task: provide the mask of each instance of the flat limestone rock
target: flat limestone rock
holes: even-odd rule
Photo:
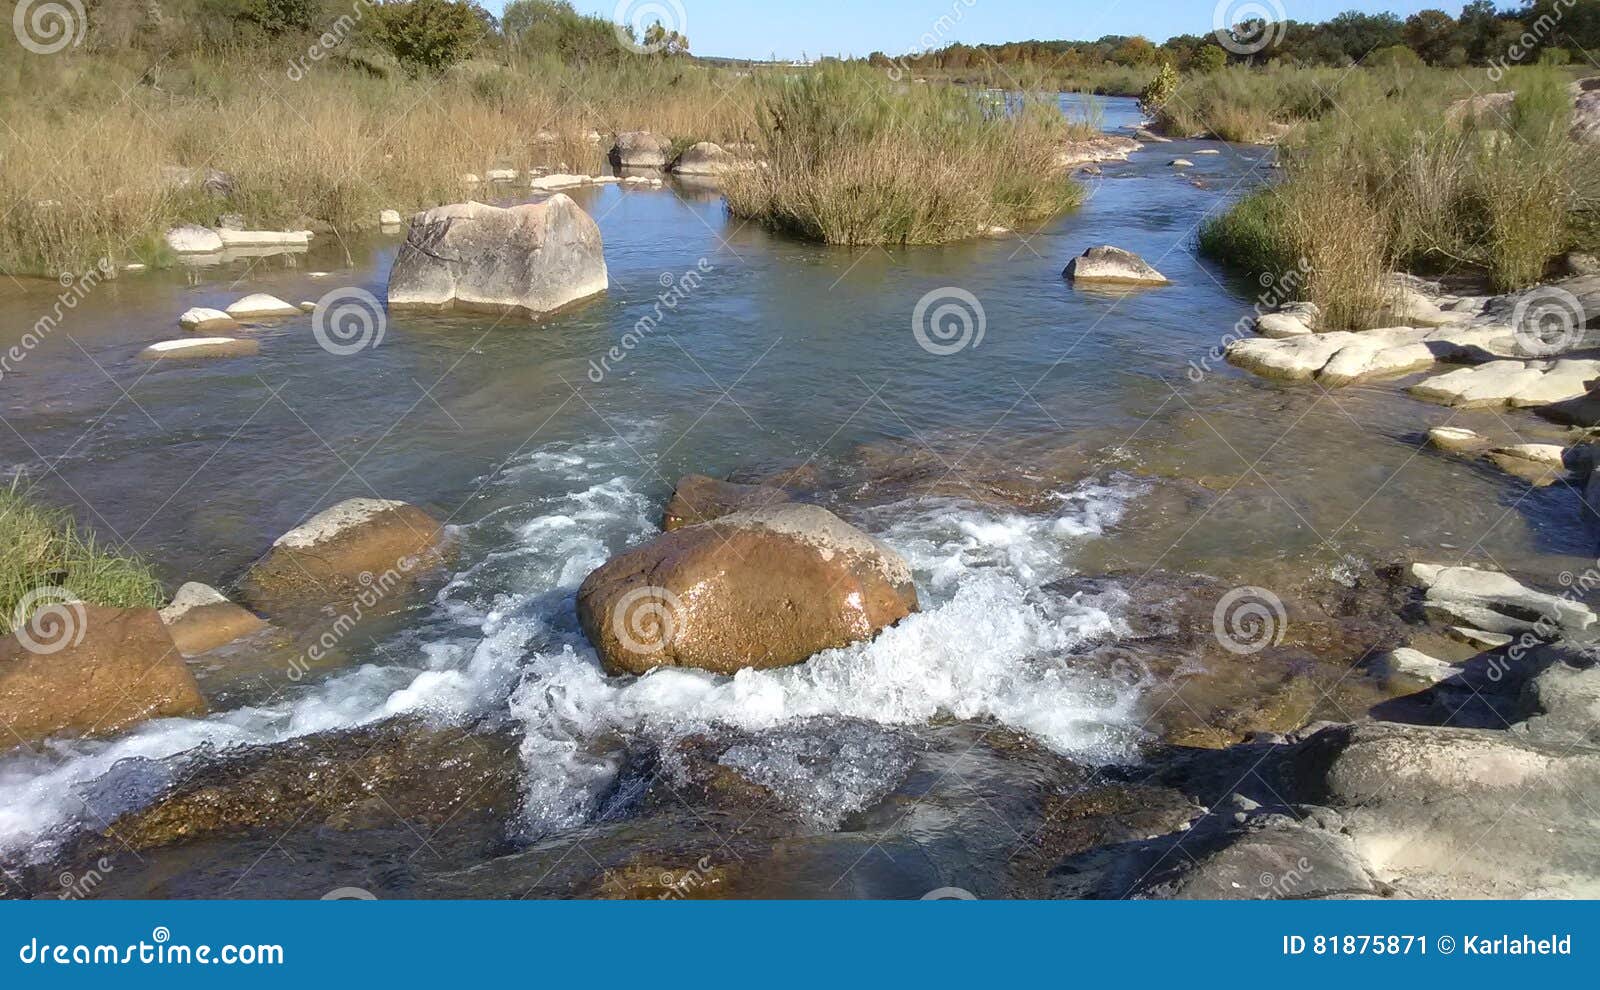
[[[1367,670],[1372,675],[1386,680],[1401,677],[1432,684],[1445,680],[1459,673],[1460,669],[1449,663],[1408,647],[1402,647],[1380,655],[1368,664]]]
[[[1450,452],[1474,451],[1480,449],[1490,441],[1470,429],[1458,427],[1443,426],[1433,428],[1428,431],[1428,440],[1431,445],[1438,449]]]
[[[224,246],[223,240],[217,231],[195,225],[184,225],[167,231],[164,238],[169,249],[178,254],[210,254],[222,252]]]
[[[196,307],[185,311],[179,318],[179,326],[185,330],[206,332],[235,329],[239,324],[229,315],[222,311],[210,308]]]
[[[1532,630],[1543,620],[1553,633],[1582,634],[1595,625],[1596,615],[1590,607],[1579,601],[1531,589],[1504,573],[1467,567],[1416,563],[1411,566],[1412,577],[1424,588],[1424,604],[1444,609],[1466,620],[1466,624],[1492,632],[1508,633]]]
[[[253,356],[259,353],[260,345],[254,340],[223,337],[194,337],[165,341],[151,345],[140,352],[138,358],[145,360],[161,360],[207,358],[223,358]]]
[[[312,239],[311,231],[255,231],[222,229],[217,231],[224,248],[257,247],[307,247]]]
[[[254,293],[241,298],[226,308],[227,315],[236,320],[267,317],[295,316],[301,314],[299,307],[271,295],[263,293]]]

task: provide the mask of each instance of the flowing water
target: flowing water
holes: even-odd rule
[[[930,760],[926,733],[951,724],[998,727],[1077,768],[1135,764],[1154,734],[1145,684],[1072,659],[1129,634],[1127,609],[1153,571],[1269,586],[1317,574],[1337,580],[1397,558],[1470,559],[1547,576],[1579,565],[1592,540],[1565,485],[1534,491],[1487,470],[1418,450],[1426,426],[1447,422],[1537,439],[1551,428],[1490,412],[1459,414],[1410,400],[1389,384],[1330,393],[1256,381],[1207,356],[1268,287],[1238,281],[1196,256],[1192,235],[1203,218],[1267,177],[1268,149],[1179,141],[1150,147],[1090,178],[1085,206],[1032,232],[935,248],[853,250],[794,243],[728,217],[713,190],[590,188],[572,194],[601,226],[612,285],[607,295],[540,323],[473,315],[391,315],[329,352],[305,316],[261,325],[259,358],[212,362],[138,362],[141,347],[177,335],[177,314],[260,290],[295,302],[353,286],[381,297],[399,239],[377,236],[219,268],[131,274],[97,286],[0,380],[0,455],[41,498],[71,506],[84,523],[154,560],[170,587],[191,579],[227,588],[276,536],[337,499],[370,495],[413,501],[449,521],[460,543],[449,573],[342,644],[339,662],[302,674],[274,660],[198,670],[214,709],[206,718],[157,720],[111,740],[61,741],[0,756],[0,850],[13,866],[46,860],[82,830],[96,830],[194,774],[230,745],[273,743],[413,715],[434,726],[488,726],[514,740],[519,800],[499,823],[500,852],[542,848],[615,819],[635,758],[709,736],[733,741],[717,760],[771,791],[815,835],[870,818]],[[604,677],[575,620],[574,589],[607,556],[650,537],[675,479],[686,473],[759,477],[802,467],[834,510],[893,545],[913,563],[923,610],[869,643],[823,654],[798,667],[726,677],[674,670],[636,679]],[[197,880],[161,889],[123,870],[123,892],[313,894],[365,869],[358,849],[293,869],[226,843]],[[1140,253],[1176,284],[1135,293],[1077,290],[1060,276],[1067,259],[1107,242]],[[56,303],[58,285],[6,286],[0,344],[16,344]],[[808,892],[815,867],[764,870],[761,893]],[[1098,113],[1108,130],[1138,119],[1131,100],[1104,100]],[[469,871],[454,894],[503,892]],[[658,834],[639,848],[681,846],[686,836]],[[285,841],[315,862],[315,840]],[[1110,575],[1091,595],[1074,579]],[[873,880],[857,892],[902,891]]]

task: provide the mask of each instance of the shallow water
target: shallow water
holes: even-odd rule
[[[99,286],[0,379],[0,455],[45,497],[154,560],[171,586],[190,579],[227,587],[276,536],[334,500],[373,495],[419,503],[457,527],[461,548],[449,575],[342,645],[341,664],[293,677],[276,662],[200,673],[219,710],[205,719],[156,721],[115,740],[62,742],[0,758],[0,846],[13,864],[48,855],[73,832],[139,807],[227,745],[276,741],[414,713],[438,725],[493,724],[517,736],[522,803],[504,829],[512,844],[577,834],[605,816],[636,751],[662,751],[706,733],[740,738],[721,758],[825,833],[905,782],[917,748],[901,734],[949,719],[1003,727],[1082,767],[1135,762],[1150,733],[1140,685],[1074,662],[1074,654],[1127,633],[1120,606],[1154,569],[1272,587],[1314,574],[1338,579],[1398,558],[1469,559],[1543,577],[1582,566],[1593,540],[1566,485],[1535,491],[1490,471],[1418,450],[1425,427],[1445,421],[1532,440],[1555,432],[1524,414],[1458,413],[1410,400],[1391,384],[1333,392],[1258,382],[1206,356],[1264,291],[1196,258],[1192,237],[1201,220],[1265,177],[1266,148],[1176,141],[1103,166],[1082,209],[1033,232],[936,248],[849,250],[795,243],[729,218],[714,192],[587,189],[572,194],[600,223],[612,285],[606,296],[546,320],[393,314],[352,354],[324,350],[307,315],[261,325],[259,358],[208,363],[138,362],[139,349],[178,332],[177,314],[260,290],[295,302],[354,286],[381,297],[398,239],[375,237],[219,269],[132,274]],[[653,534],[674,480],[684,473],[764,475],[799,464],[831,477],[829,503],[913,562],[924,610],[870,643],[822,655],[799,667],[723,678],[675,670],[631,680],[603,677],[576,624],[572,592],[610,554]],[[1103,242],[1138,252],[1176,283],[1156,291],[1077,291],[1060,276],[1069,257]],[[297,892],[320,883],[239,848],[184,893]],[[0,344],[15,344],[55,302],[58,285],[6,286]],[[688,272],[697,275],[650,332],[625,337]],[[1062,581],[1109,572],[1120,592],[1085,600]],[[1131,100],[1105,99],[1100,115],[1108,130],[1138,119]],[[775,870],[763,893],[810,890],[813,878]],[[966,319],[917,325],[923,313],[955,300]],[[348,850],[319,875],[337,888]]]

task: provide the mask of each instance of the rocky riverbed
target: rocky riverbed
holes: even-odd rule
[[[1082,213],[1036,231],[894,256],[825,251],[738,227],[702,189],[610,183],[572,188],[558,208],[482,212],[513,235],[591,257],[572,299],[537,282],[525,298],[474,282],[471,239],[380,237],[348,264],[314,241],[308,273],[292,253],[213,281],[120,281],[86,303],[74,348],[43,346],[6,375],[29,390],[6,414],[115,529],[161,562],[172,604],[114,620],[138,630],[164,677],[152,681],[90,637],[0,687],[34,721],[0,761],[0,845],[8,896],[525,897],[1299,897],[1592,896],[1599,864],[1584,802],[1594,789],[1593,512],[1582,497],[1587,360],[1581,339],[1550,354],[1517,353],[1523,296],[1498,299],[1397,279],[1393,328],[1320,335],[1311,309],[1265,313],[1227,360],[1297,373],[1272,381],[1207,356],[1257,288],[1221,281],[1181,245],[1219,193],[1258,181],[1265,150],[1182,140],[1152,152],[1115,143]],[[383,295],[399,278],[478,305],[371,311],[363,339],[328,334],[326,297],[337,288]],[[139,358],[182,314],[190,333],[228,332],[258,347],[201,361]],[[113,719],[37,687],[70,663],[129,687]],[[915,322],[963,298],[968,329]],[[1459,368],[1496,376],[1440,405]],[[591,222],[532,227],[525,218],[575,209]],[[82,352],[137,401],[123,406]],[[1582,302],[1593,290],[1581,279],[1554,285]],[[1144,275],[1105,282],[1109,263]]]

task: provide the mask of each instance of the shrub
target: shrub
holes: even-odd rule
[[[1218,71],[1226,67],[1228,60],[1227,52],[1219,46],[1214,44],[1206,44],[1198,49],[1194,57],[1193,66],[1196,72],[1207,73]]]
[[[1569,135],[1571,98],[1561,74],[1540,69],[1517,69],[1510,84],[1517,94],[1505,129],[1483,128],[1474,121],[1442,128],[1437,124],[1458,87],[1446,73],[1357,76],[1341,95],[1342,113],[1325,115],[1286,156],[1286,181],[1243,200],[1203,228],[1198,241],[1203,252],[1254,273],[1281,272],[1296,259],[1304,257],[1311,271],[1303,293],[1321,306],[1329,327],[1366,329],[1378,315],[1381,275],[1388,269],[1477,272],[1498,292],[1537,282],[1551,256],[1580,239],[1596,202],[1596,178]]]
[[[484,15],[473,4],[459,0],[405,0],[381,5],[373,9],[378,13],[379,37],[398,61],[414,73],[422,71],[438,72],[465,59],[485,37]]]
[[[1013,228],[1052,216],[1076,203],[1080,192],[1053,160],[1069,129],[1057,108],[1032,99],[1015,99],[998,110],[986,110],[967,90],[931,85],[887,87],[871,69],[826,66],[798,76],[773,76],[761,83],[759,153],[766,165],[724,177],[724,190],[730,212],[804,239],[839,244],[929,244],[974,236],[990,225]]]
[[[38,507],[28,500],[16,482],[0,492],[0,633],[10,633],[15,627],[20,606],[31,592],[56,587],[87,603],[115,607],[156,607],[166,601],[160,583],[145,563],[97,544],[93,537],[79,532],[68,513]]]
[[[1156,115],[1171,100],[1178,89],[1180,81],[1177,71],[1170,63],[1164,61],[1155,76],[1140,95],[1139,103],[1141,111],[1148,116]]]

